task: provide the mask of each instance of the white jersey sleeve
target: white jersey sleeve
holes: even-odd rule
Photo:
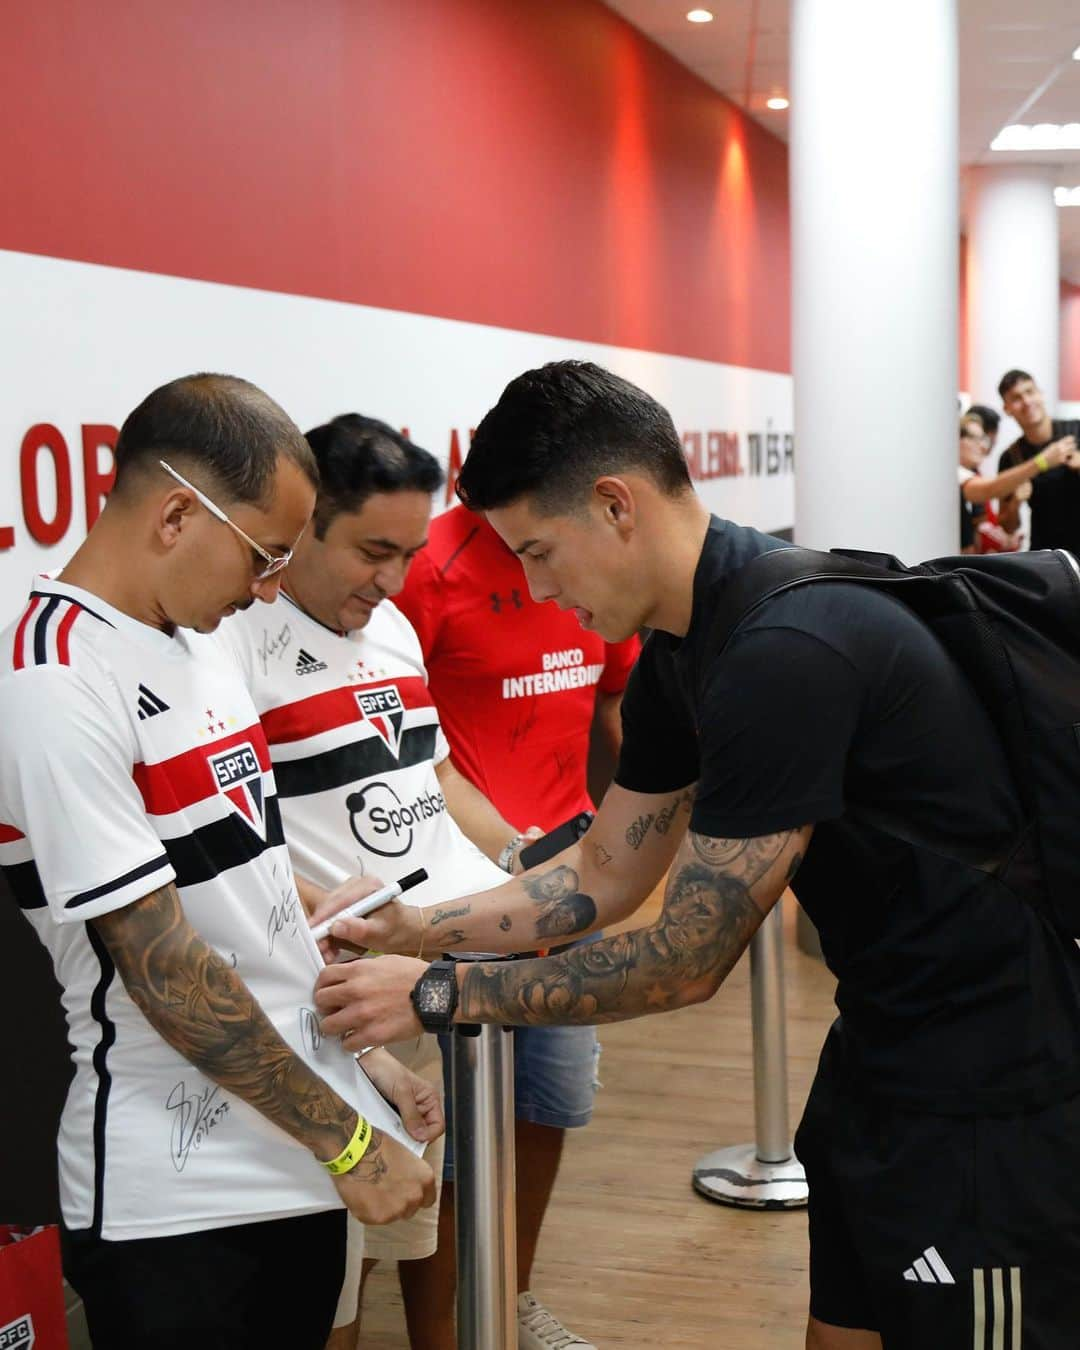
[[[0,817],[30,840],[43,892],[53,918],[60,923],[77,923],[120,908],[171,882],[176,877],[160,839],[149,822],[134,778],[132,748],[126,741],[126,721],[70,667],[37,667],[34,671],[4,680],[0,686],[0,719],[5,729],[5,753],[0,759]]]

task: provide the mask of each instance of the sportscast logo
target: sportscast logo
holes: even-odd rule
[[[384,781],[375,781],[350,794],[346,801],[351,833],[362,847],[378,856],[396,858],[408,853],[413,844],[415,827],[447,810],[445,800],[440,792],[421,793],[412,801],[403,803],[392,787]]]

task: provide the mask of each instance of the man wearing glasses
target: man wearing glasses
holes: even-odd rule
[[[286,414],[254,385],[229,377],[200,374],[156,389],[126,420],[117,443],[117,484],[99,521],[57,580],[37,577],[27,607],[0,642],[0,862],[17,902],[49,951],[63,992],[75,1069],[58,1134],[65,1268],[86,1306],[95,1345],[232,1349],[253,1343],[321,1347],[331,1323],[344,1261],[344,1207],[370,1224],[405,1217],[434,1198],[432,1171],[408,1147],[408,1135],[335,1039],[320,1038],[310,999],[321,961],[297,897],[264,736],[243,683],[204,639],[226,615],[277,595],[282,571],[312,512],[318,473],[309,448]],[[288,1283],[288,1297],[273,1298],[272,1272]]]

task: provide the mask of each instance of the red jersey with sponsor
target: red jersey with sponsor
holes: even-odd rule
[[[589,737],[597,693],[621,693],[639,651],[637,638],[613,645],[581,627],[572,613],[530,599],[521,564],[484,519],[459,505],[433,521],[428,544],[411,565],[404,592],[394,601],[414,625],[421,643],[431,691],[457,767],[513,822],[520,827],[535,823],[548,830],[590,805],[586,784]]]

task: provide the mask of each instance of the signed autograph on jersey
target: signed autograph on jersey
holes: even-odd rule
[[[172,1114],[170,1145],[171,1160],[177,1173],[184,1170],[191,1152],[199,1149],[215,1126],[219,1124],[230,1111],[229,1100],[220,1099],[221,1087],[210,1083],[204,1088],[189,1095],[182,1080],[172,1090],[166,1100],[166,1107]]]

